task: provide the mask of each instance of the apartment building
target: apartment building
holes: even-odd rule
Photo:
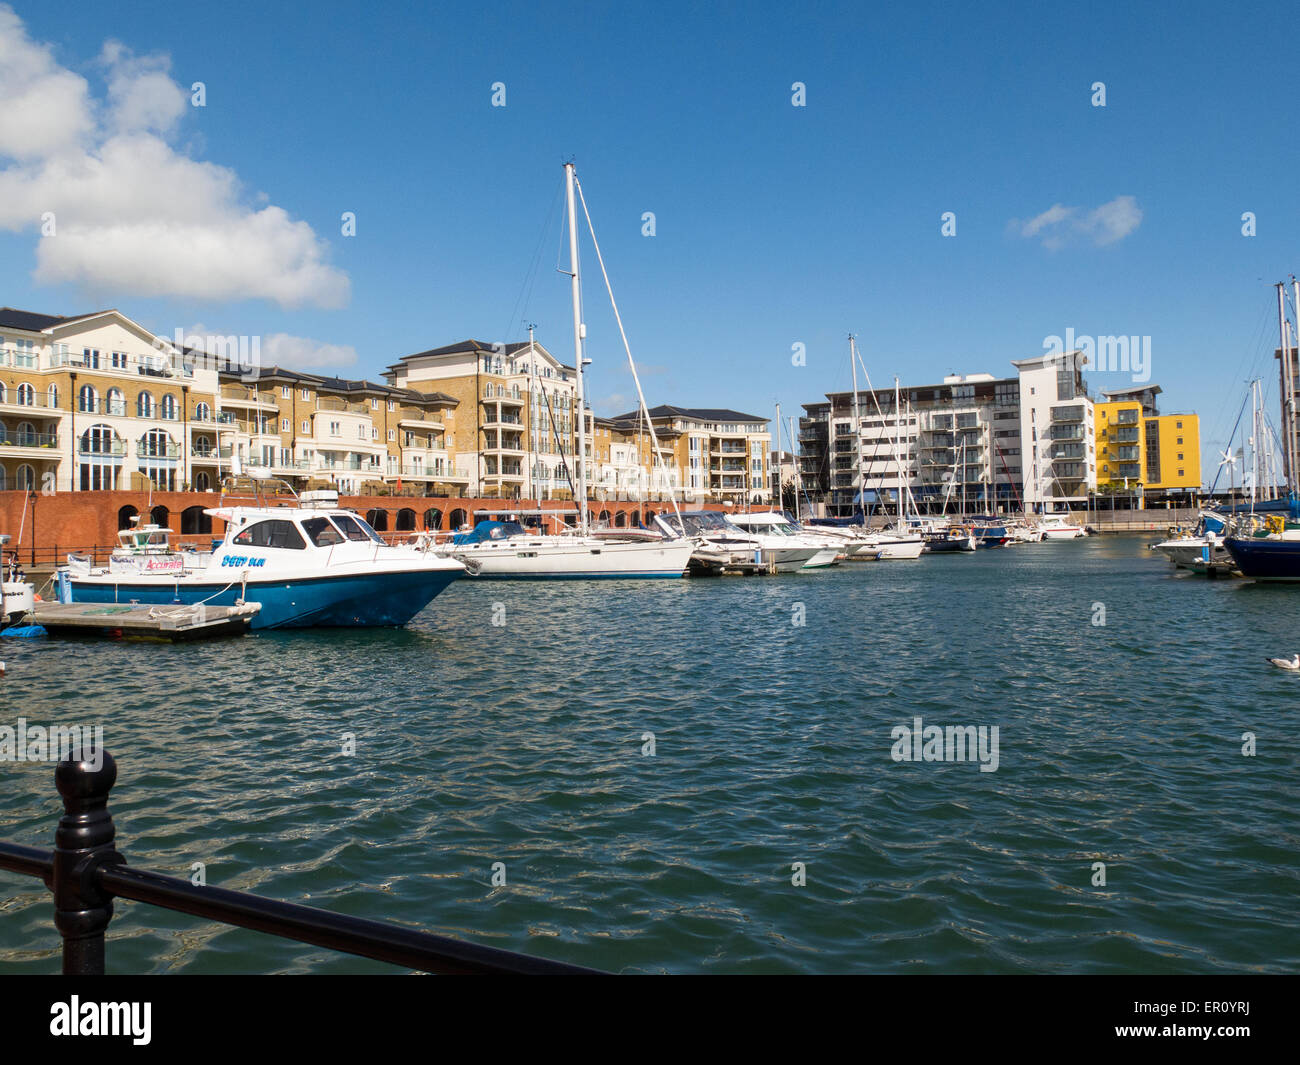
[[[41,314],[0,307],[0,490],[19,489],[69,491],[155,487],[166,490],[214,485],[215,468],[190,462],[198,440],[207,439],[210,423],[195,414],[214,414],[219,372],[207,360],[154,335],[115,309],[74,316]]]
[[[772,502],[769,459],[771,436],[766,419],[725,408],[684,408],[668,405],[649,408],[648,415],[666,455],[671,447],[671,464],[676,470],[676,485],[660,486],[660,491],[676,490],[685,501],[729,503],[739,510],[752,505],[767,506]],[[636,425],[641,415],[637,410],[617,416],[613,420],[626,426]]]
[[[900,481],[920,512],[933,513],[1018,508],[1022,482],[1021,462],[1019,384],[1016,378],[996,378],[986,373],[947,376],[940,384],[869,390],[829,393],[824,401],[806,404],[800,421],[798,469],[802,491],[826,504],[829,515],[846,517],[872,508],[896,506]]]
[[[454,447],[458,401],[447,393],[399,388],[362,380],[351,380],[271,367],[241,373],[222,372],[216,404],[197,403],[194,420],[204,428],[195,434],[194,464],[198,470],[219,476],[230,470],[232,455],[238,453],[244,468],[260,468],[300,488],[330,486],[345,494],[370,494],[398,489],[418,495],[462,495],[470,479],[456,468]]]
[[[1094,404],[1084,384],[1083,371],[1087,358],[1078,351],[1060,355],[1047,354],[1011,363],[1018,369],[1024,494],[1026,508],[1037,512],[1070,508],[1085,508],[1097,487],[1097,465]]]
[[[1157,408],[1158,385],[1146,384],[1138,387],[1102,392],[1103,399],[1095,405],[1099,492],[1110,494],[1121,493],[1141,498],[1143,504],[1166,502],[1187,502],[1186,497],[1197,494],[1201,484],[1199,418],[1194,414],[1160,414]]]
[[[541,343],[490,344],[471,339],[405,356],[386,370],[383,376],[394,387],[424,391],[434,389],[456,400],[457,407],[456,463],[458,476],[463,476],[470,495],[489,498],[573,499],[569,476],[577,483],[572,459],[576,453],[576,371],[555,358]]]

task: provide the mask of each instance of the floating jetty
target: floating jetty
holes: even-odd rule
[[[235,606],[175,605],[165,606],[38,602],[26,617],[26,624],[39,626],[52,635],[67,636],[94,636],[124,639],[145,639],[184,641],[242,635],[247,632],[261,608],[260,603],[247,603]]]

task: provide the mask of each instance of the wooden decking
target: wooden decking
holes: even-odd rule
[[[246,633],[260,608],[260,603],[249,603],[242,606],[130,605],[40,602],[27,617],[27,623],[43,626],[50,634],[177,640],[207,639]]]

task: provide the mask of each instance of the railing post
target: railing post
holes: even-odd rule
[[[107,798],[116,778],[117,768],[113,757],[101,748],[98,769],[91,761],[65,759],[55,768],[56,784],[66,808],[56,830],[50,888],[54,893],[55,924],[63,939],[62,972],[66,975],[102,975],[104,971],[104,934],[113,914],[112,896],[100,889],[96,874],[100,866],[110,863],[125,864],[123,857],[114,849],[115,826],[107,809]]]

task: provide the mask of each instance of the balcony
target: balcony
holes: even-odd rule
[[[136,445],[136,457],[141,458],[176,460],[180,458],[183,452],[181,447],[175,444],[159,445],[150,444],[144,441],[138,441]]]
[[[1050,409],[1050,418],[1053,423],[1076,423],[1084,421],[1085,413],[1085,407],[1081,403],[1067,406],[1055,406]]]
[[[108,457],[120,459],[126,455],[125,441],[115,440],[109,445],[92,439],[90,440],[82,440],[79,444],[77,450],[80,455],[96,457]]]
[[[47,411],[60,416],[65,412],[60,411],[55,404],[51,403],[47,395],[24,391],[20,392],[17,388],[5,389],[0,397],[0,408],[11,411],[20,412],[27,410],[38,410]]]
[[[1081,443],[1055,444],[1051,450],[1051,457],[1053,461],[1068,459],[1080,460],[1084,458],[1086,454],[1085,446]]]
[[[1140,429],[1136,427],[1117,429],[1111,433],[1111,437],[1114,442],[1125,444],[1123,443],[1135,444],[1140,441]]]
[[[317,411],[347,413],[368,416],[371,412],[366,404],[349,402],[339,397],[323,396],[317,396]]]
[[[249,408],[267,408],[278,411],[278,406],[273,392],[260,392],[255,389],[227,386],[222,389],[220,403],[224,406],[239,406]]]
[[[1053,425],[1049,427],[1048,438],[1054,441],[1063,440],[1076,440],[1081,441],[1085,439],[1085,431],[1082,425]]]
[[[1140,411],[1129,409],[1116,412],[1113,420],[1115,424],[1124,425],[1134,425],[1138,424],[1140,416]]]
[[[41,449],[52,450],[58,448],[58,435],[53,433],[25,432],[13,432],[0,425],[0,449],[13,449],[24,450]],[[0,457],[7,452],[0,451]],[[54,455],[49,457],[58,457]]]

